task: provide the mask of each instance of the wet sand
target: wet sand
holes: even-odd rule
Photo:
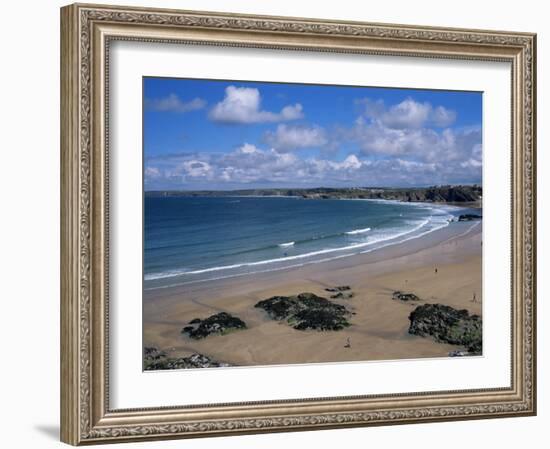
[[[154,346],[166,352],[169,357],[180,357],[199,352],[217,360],[240,366],[324,362],[383,360],[432,357],[447,357],[450,351],[461,348],[408,334],[409,314],[420,304],[441,303],[482,315],[482,222],[453,223],[446,228],[416,239],[368,253],[291,269],[144,291],[144,346]],[[330,300],[344,305],[355,314],[350,317],[351,327],[338,331],[295,330],[286,323],[270,320],[264,310],[253,307],[258,301],[277,295],[287,296],[309,291],[327,299],[331,294],[324,288],[348,284],[355,295],[352,299]],[[222,310],[246,321],[248,329],[223,335],[213,335],[201,340],[193,340],[180,331],[193,318],[205,318]],[[422,299],[412,304],[391,299],[395,290],[414,293]],[[346,347],[349,338],[351,347]]]

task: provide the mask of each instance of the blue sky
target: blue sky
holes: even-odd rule
[[[482,93],[465,92],[229,81],[152,78],[144,78],[144,122],[145,190],[168,189],[229,189],[267,187],[366,186],[418,186],[438,184],[481,183],[481,156]]]

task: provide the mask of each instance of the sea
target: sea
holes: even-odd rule
[[[479,214],[479,210],[431,203],[409,203],[384,200],[306,199],[295,197],[146,197],[144,201],[144,270],[143,277],[145,290],[167,287],[298,267],[308,264],[314,264],[368,252],[423,236],[448,226],[457,221],[459,215],[469,213]]]

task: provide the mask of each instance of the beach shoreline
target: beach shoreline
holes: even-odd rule
[[[443,304],[478,315],[482,315],[482,221],[456,223],[420,237],[370,252],[294,268],[154,289],[144,291],[143,318],[143,346],[157,348],[169,357],[184,357],[198,353],[229,364],[240,366],[327,362],[403,359],[430,357],[444,357],[460,347],[408,334],[409,316],[416,305],[436,303]],[[350,286],[354,298],[329,300],[343,305],[352,313],[349,327],[340,331],[296,330],[284,322],[271,320],[263,310],[253,307],[257,302],[278,295],[285,296],[308,292],[328,299],[331,295],[325,289],[340,285]],[[212,335],[200,340],[194,340],[180,332],[194,317],[203,319],[219,312],[226,312],[245,321],[248,328],[223,335]],[[416,294],[421,300],[413,304],[392,300],[392,293],[399,290]]]
[[[341,198],[334,200],[301,199],[297,197],[293,200],[314,201],[318,204],[331,204],[330,209],[334,208],[336,203],[355,202],[378,203],[411,207],[406,214],[404,209],[394,212],[395,217],[399,216],[401,221],[396,227],[383,222],[373,228],[371,223],[351,225],[346,229],[332,230],[333,233],[317,230],[310,235],[295,235],[289,239],[282,237],[274,242],[267,239],[249,244],[242,249],[235,247],[219,254],[219,258],[212,252],[213,248],[209,240],[198,240],[210,255],[208,260],[201,260],[199,265],[192,263],[203,252],[195,249],[196,243],[187,243],[187,247],[193,247],[193,253],[185,253],[186,247],[176,240],[173,251],[166,254],[169,265],[158,254],[158,249],[172,248],[163,241],[152,244],[151,255],[147,256],[144,278],[144,290],[171,287],[199,282],[214,281],[231,277],[239,277],[250,274],[259,275],[266,272],[298,268],[303,265],[323,262],[376,251],[377,254],[385,254],[379,250],[386,247],[398,247],[401,243],[412,240],[446,227],[452,222],[459,221],[459,217],[481,216],[481,203],[453,204],[433,202],[406,202],[394,200],[376,199]],[[253,252],[257,253],[264,251],[263,258],[226,259],[227,254],[244,254]],[[187,255],[174,264],[174,258],[178,253]],[[238,240],[248,233],[239,228]],[[226,246],[226,242],[218,239],[214,245]],[[368,233],[368,239],[352,239]],[[217,235],[223,235],[229,231],[219,229]],[[368,215],[373,212],[363,210],[358,212]],[[425,216],[419,217],[418,212],[427,212]],[[332,241],[335,237],[341,240],[336,244]],[[280,228],[275,230],[274,235],[281,232]],[[305,224],[304,229],[309,229],[310,224]],[[331,210],[329,215],[339,213]],[[271,250],[271,254],[266,254],[265,250]],[[253,236],[258,230],[251,230]],[[151,263],[156,265],[151,269]]]

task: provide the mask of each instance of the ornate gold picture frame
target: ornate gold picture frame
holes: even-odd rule
[[[533,415],[536,411],[536,185],[536,118],[536,35],[527,33],[440,28],[233,14],[76,4],[61,8],[61,391],[61,440],[72,445],[99,443],[335,428]],[[461,60],[507,62],[511,64],[511,86],[512,110],[510,139],[512,152],[511,221],[512,272],[511,299],[511,379],[509,388],[499,388],[340,397],[310,397],[287,400],[246,402],[135,409],[113,409],[110,405],[109,322],[109,49],[114,41],[155,42],[161,44],[201,44],[213,46],[323,52]]]

